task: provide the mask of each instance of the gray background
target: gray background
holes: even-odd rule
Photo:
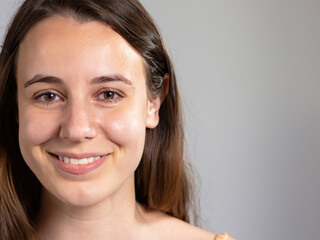
[[[185,0],[141,0],[157,22],[175,65],[184,103],[187,132],[188,154],[201,178],[200,198],[201,202],[202,227],[215,232],[226,231],[239,240],[296,239],[319,239],[320,219],[320,89],[320,0],[205,0],[191,1]],[[10,17],[20,1],[1,0],[0,11],[0,33],[2,37]]]

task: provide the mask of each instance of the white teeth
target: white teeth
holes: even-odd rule
[[[88,164],[88,159],[86,158],[81,159],[79,160],[79,164]]]
[[[79,160],[72,158],[70,158],[70,163],[73,164],[79,164]]]
[[[91,163],[101,158],[101,156],[96,157],[84,158],[80,159],[70,158],[66,157],[58,156],[59,160],[64,162],[67,163],[78,165],[79,164],[86,164]]]

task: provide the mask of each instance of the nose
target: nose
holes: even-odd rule
[[[80,103],[73,103],[66,107],[63,120],[61,124],[60,135],[61,138],[68,140],[72,142],[80,142],[92,139],[97,136],[97,127],[95,123],[94,117],[92,113],[90,113],[90,107]]]

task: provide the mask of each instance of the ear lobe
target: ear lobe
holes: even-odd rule
[[[154,98],[148,100],[148,107],[147,118],[146,127],[151,129],[155,128],[158,124],[160,119],[159,118],[159,113],[160,107],[161,105],[168,93],[169,87],[169,78],[170,80],[169,74],[166,73],[163,77],[163,81],[161,89],[159,94],[157,95],[159,96],[153,97]]]

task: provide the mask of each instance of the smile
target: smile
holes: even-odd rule
[[[108,157],[110,153],[105,155],[88,153],[84,154],[62,153],[48,153],[51,155],[52,159],[57,167],[61,170],[69,174],[76,175],[80,175],[88,173],[100,167]]]
[[[59,160],[63,162],[72,164],[79,165],[85,164],[92,163],[100,159],[102,157],[100,156],[95,157],[83,158],[79,159],[66,157],[60,156],[58,156]]]

